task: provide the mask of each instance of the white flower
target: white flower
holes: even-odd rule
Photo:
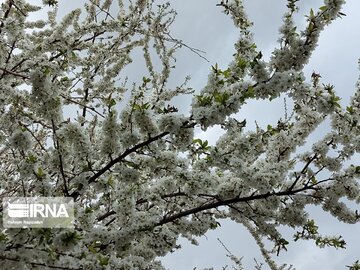
[[[32,147],[32,143],[31,136],[30,132],[26,131],[16,130],[9,139],[9,142],[10,146],[14,148],[22,151],[26,151],[30,149]]]

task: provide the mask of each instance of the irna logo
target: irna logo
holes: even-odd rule
[[[8,197],[3,199],[3,223],[5,228],[58,228],[73,228],[74,224],[74,202],[72,198],[66,197],[20,197],[12,198]]]
[[[16,218],[23,218],[28,217],[32,218],[41,217],[45,218],[46,217],[57,217],[55,218],[64,217],[69,217],[65,204],[46,204],[32,203],[26,204],[8,203],[8,213],[9,217]]]

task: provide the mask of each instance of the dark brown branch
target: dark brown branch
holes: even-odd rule
[[[182,192],[175,192],[177,193],[166,194],[161,196],[162,199],[171,198],[179,196],[186,196],[186,193]],[[116,214],[117,213],[113,210],[112,210],[102,215],[97,218],[97,221],[101,221],[112,215]],[[149,201],[145,199],[140,199],[135,203],[138,205],[140,205],[147,202]]]
[[[8,9],[6,10],[3,18],[0,23],[0,34],[2,33],[2,29],[4,25],[4,22],[8,17],[10,13],[13,3],[14,2],[10,1]]]
[[[70,196],[69,195],[66,178],[65,173],[63,167],[63,161],[62,156],[60,152],[59,146],[59,142],[57,138],[55,124],[53,120],[51,120],[52,124],[53,133],[54,139],[54,144],[56,141],[56,146],[55,144],[58,153],[59,163],[59,167],[61,175],[63,179],[63,185],[64,193],[66,196]]]
[[[25,58],[21,60],[21,61],[11,68],[11,71],[16,71],[16,69],[26,61],[30,60]]]
[[[15,40],[12,44],[7,57],[5,62],[6,66],[9,62],[12,54],[15,48],[15,44],[16,42]]]
[[[26,124],[20,123],[21,125],[22,126],[29,132],[36,141],[40,147],[43,151],[46,151],[45,147],[44,147],[39,139],[30,128],[25,125]]]
[[[277,192],[269,192],[264,194],[254,195],[246,197],[237,197],[229,199],[223,200],[218,199],[217,201],[213,202],[207,203],[203,205],[186,210],[164,218],[154,226],[161,226],[165,224],[169,223],[181,218],[207,210],[213,209],[222,206],[228,206],[235,203],[246,202],[255,200],[266,199],[272,196],[286,196],[295,194],[305,190],[312,189],[312,186],[308,187],[304,187],[296,190],[289,190]]]
[[[116,220],[116,217],[114,217],[104,225],[106,227],[110,225],[110,224]]]
[[[94,175],[87,180],[89,184],[96,181],[97,177],[98,178],[111,168],[111,167],[120,162],[126,157],[130,154],[143,147],[169,134],[169,132],[164,132],[154,137],[151,137],[147,140],[143,142],[138,144],[131,148],[126,150],[119,156],[111,161]]]
[[[103,12],[106,14],[106,17],[110,17],[111,19],[115,20],[115,19],[109,12],[105,10],[99,5],[94,2],[95,1],[90,0],[91,3],[97,7]]]
[[[308,160],[308,161],[303,168],[300,174],[301,175],[298,175],[293,183],[289,189],[290,192],[295,186],[300,179],[302,174],[303,175],[306,171],[307,169],[313,161],[317,158],[317,154],[314,154],[314,156]]]
[[[217,200],[216,201],[212,200],[197,207],[192,208],[166,217],[166,216],[160,221],[154,225],[154,227],[161,226],[168,223],[173,222],[178,219],[195,214],[208,210],[215,209],[221,206],[228,206],[232,208],[232,204],[243,202],[247,202],[257,200],[266,199],[272,196],[287,196],[292,195],[308,190],[313,190],[318,183],[311,186],[306,186],[296,190],[288,190],[277,192],[268,192],[264,194],[260,194],[256,195],[253,193],[252,195],[245,197],[237,197],[229,199],[222,200],[216,196],[210,196]],[[97,218],[98,221],[101,221],[110,216],[111,216],[117,213],[112,210]],[[114,217],[113,219],[109,222],[113,222]]]
[[[27,16],[22,10],[21,8],[17,6],[13,0],[10,0],[10,4],[11,2],[19,12],[25,17]]]
[[[101,31],[97,33],[96,33],[92,36],[83,40],[78,39],[74,41],[74,43],[70,45],[70,47],[73,51],[80,50],[75,47],[77,46],[84,42],[90,41],[99,36],[105,33],[107,31]],[[52,61],[60,57],[65,54],[65,51],[62,51],[53,56],[49,58],[49,61]]]
[[[116,212],[112,210],[106,213],[101,216],[100,215],[97,219],[97,221],[101,221],[110,216],[116,214]]]
[[[28,79],[30,78],[26,76],[18,73],[16,73],[10,70],[5,69],[0,67],[0,70],[4,72],[3,73],[1,77],[2,77],[7,74],[10,74],[15,76],[20,77],[23,79]]]
[[[31,265],[32,267],[41,266],[52,269],[56,269],[71,270],[79,270],[82,268],[72,268],[60,266],[53,265],[49,265],[44,263],[31,262],[27,262],[27,264]],[[18,262],[20,262],[20,259],[16,258],[11,258],[0,255],[0,261],[7,260]]]
[[[94,112],[103,118],[105,118],[105,116],[92,107],[88,106],[74,100],[75,99],[68,98],[64,95],[60,94],[61,97],[70,102],[78,105],[84,108],[85,110],[85,108],[90,110]],[[84,117],[84,114],[83,115]]]
[[[139,149],[169,134],[169,132],[164,132],[154,137],[151,137],[147,140],[143,142],[138,144],[131,148],[125,150],[121,155],[114,159],[109,162],[109,163],[88,179],[88,184],[90,184],[94,182],[107,171],[110,170],[111,167],[120,162],[125,158],[132,153],[133,153]],[[80,188],[72,193],[70,196],[76,199],[79,195]]]

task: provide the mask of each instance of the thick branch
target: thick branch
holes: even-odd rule
[[[49,265],[44,263],[34,262],[27,262],[27,264],[32,266],[33,267],[39,267],[39,266],[48,268],[49,269],[54,269],[71,270],[80,270],[80,268],[72,268],[60,266],[53,265]],[[5,257],[5,256],[0,255],[0,260],[7,260],[11,261],[20,262],[20,259],[16,258]]]
[[[109,162],[109,163],[88,179],[88,184],[90,184],[94,182],[107,171],[110,170],[111,167],[120,162],[125,158],[132,153],[133,153],[139,149],[169,134],[169,132],[164,132],[154,137],[151,137],[147,140],[143,142],[138,144],[131,148],[125,150],[121,155],[114,159]],[[81,189],[80,187],[79,189],[73,192],[70,196],[74,198],[75,199],[79,196],[79,192]]]
[[[2,74],[1,78],[2,77],[7,74],[10,74],[15,76],[20,77],[25,80],[25,79],[29,79],[30,78],[25,75],[21,75],[23,74],[16,73],[10,70],[8,70],[4,68],[1,68],[0,66],[0,70],[4,72]]]
[[[147,140],[143,142],[138,144],[131,148],[124,151],[123,154],[112,160],[104,167],[91,177],[87,180],[89,184],[96,181],[97,177],[98,178],[102,175],[113,166],[121,161],[130,154],[143,147],[169,134],[169,132],[164,132],[154,137],[151,137]]]
[[[312,187],[305,187],[295,190],[289,190],[278,192],[270,192],[263,194],[256,195],[252,195],[247,197],[237,197],[229,199],[224,200],[218,199],[209,203],[193,208],[186,210],[164,218],[154,226],[160,226],[174,221],[183,217],[198,213],[207,210],[213,209],[221,206],[225,206],[230,205],[236,203],[251,201],[255,200],[266,199],[272,196],[286,196],[295,194],[312,188]]]

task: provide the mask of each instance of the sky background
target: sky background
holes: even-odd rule
[[[238,40],[238,31],[234,26],[230,17],[222,13],[222,9],[215,5],[220,1],[210,0],[171,0],[171,4],[178,13],[177,19],[172,28],[172,36],[183,40],[185,44],[205,51],[208,62],[184,48],[177,53],[176,68],[172,74],[169,85],[174,86],[181,84],[186,76],[190,75],[192,79],[188,85],[199,91],[205,86],[211,66],[218,62],[220,68],[226,68],[232,58],[234,51],[233,44]],[[334,85],[338,95],[342,98],[341,103],[347,104],[352,93],[358,77],[358,59],[360,55],[360,0],[348,0],[343,11],[347,16],[334,22],[321,35],[319,45],[305,69],[308,79],[313,71],[321,74],[323,83],[330,83]],[[223,221],[221,228],[207,233],[204,237],[199,238],[200,246],[193,246],[183,240],[179,241],[184,248],[161,259],[167,268],[174,270],[212,267],[220,269],[231,262],[226,256],[226,251],[218,241],[219,237],[234,255],[244,256],[243,262],[246,269],[254,269],[254,258],[261,262],[262,258],[258,248],[248,232],[240,225],[230,221]],[[360,224],[354,225],[343,225],[326,213],[314,207],[310,208],[311,218],[315,219],[320,228],[319,232],[325,235],[338,234],[342,235],[348,244],[346,250],[336,250],[332,248],[319,249],[311,242],[298,242],[289,245],[288,252],[281,253],[276,262],[294,264],[298,270],[303,269],[346,269],[345,266],[360,258],[360,250],[358,246],[360,242]],[[282,16],[286,10],[286,0],[248,0],[244,2],[249,17],[254,23],[253,31],[255,40],[265,59],[269,58],[273,49],[277,46],[278,30],[282,22]],[[268,124],[275,124],[280,117],[284,117],[284,102],[282,97],[271,102],[250,102],[236,115],[240,120],[247,118],[247,128],[253,128],[255,119],[262,127]],[[322,1],[316,0],[300,0],[300,13],[295,17],[299,28],[304,28],[305,22],[304,15],[309,13],[311,7],[315,10],[322,5]],[[142,78],[146,71],[143,67],[141,55],[135,55],[135,64],[128,67],[126,72],[130,79]],[[197,137],[208,140],[212,145],[223,131],[219,128],[210,128],[206,133],[197,130]],[[61,15],[83,5],[84,0],[69,1],[59,0],[59,9]],[[191,97],[176,98],[175,102],[186,114],[190,107]],[[326,121],[315,133],[311,135],[305,148],[310,146],[312,141],[324,134],[328,128]],[[37,5],[41,0],[30,0]],[[290,233],[285,228],[284,233]],[[265,265],[262,269],[269,269]]]

